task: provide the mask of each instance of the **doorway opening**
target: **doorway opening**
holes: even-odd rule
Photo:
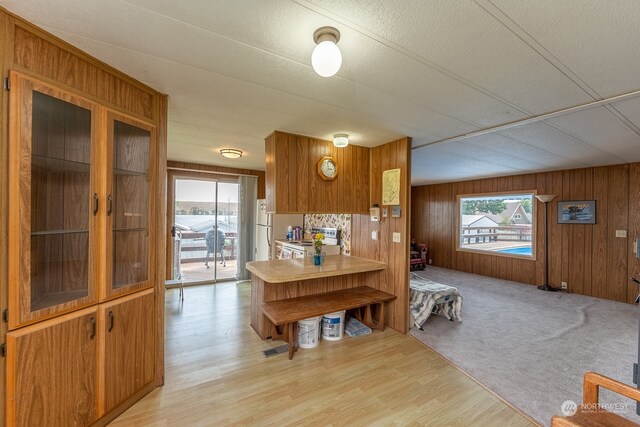
[[[239,183],[226,182],[215,179],[185,178],[175,177],[173,182],[174,194],[174,223],[172,228],[173,244],[173,279],[181,281],[185,284],[208,283],[224,280],[235,280],[237,271],[238,239],[237,241],[238,220]]]

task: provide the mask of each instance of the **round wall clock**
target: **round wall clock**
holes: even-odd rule
[[[326,156],[320,159],[317,164],[317,169],[318,173],[323,180],[328,181],[334,180],[336,177],[338,172],[337,167],[337,163],[334,157]]]

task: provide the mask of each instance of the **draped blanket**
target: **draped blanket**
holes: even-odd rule
[[[412,273],[410,280],[410,311],[413,316],[416,327],[420,329],[432,313],[443,316],[451,321],[462,321],[461,312],[463,299],[459,292],[456,288],[431,281]]]

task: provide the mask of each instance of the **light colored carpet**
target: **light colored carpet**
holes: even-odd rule
[[[632,385],[633,362],[637,360],[638,310],[637,306],[573,294],[543,292],[533,286],[433,267],[429,267],[419,275],[437,282],[457,287],[463,296],[462,322],[453,323],[440,316],[431,316],[423,326],[424,332],[412,327],[411,334],[446,358],[504,399],[543,425],[549,425],[551,415],[561,414],[560,405],[567,400],[582,402],[582,380],[585,372],[592,370]],[[635,402],[601,391],[602,402],[627,404],[623,415],[639,423],[640,419],[635,413]]]

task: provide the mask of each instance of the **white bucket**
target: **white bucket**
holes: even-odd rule
[[[298,344],[300,348],[312,348],[317,347],[319,343],[320,333],[319,323],[321,318],[319,317],[315,317],[311,318],[302,320],[297,323],[298,333]]]
[[[324,315],[322,319],[322,338],[327,340],[334,341],[341,340],[343,337],[344,331],[345,311],[341,311]]]

